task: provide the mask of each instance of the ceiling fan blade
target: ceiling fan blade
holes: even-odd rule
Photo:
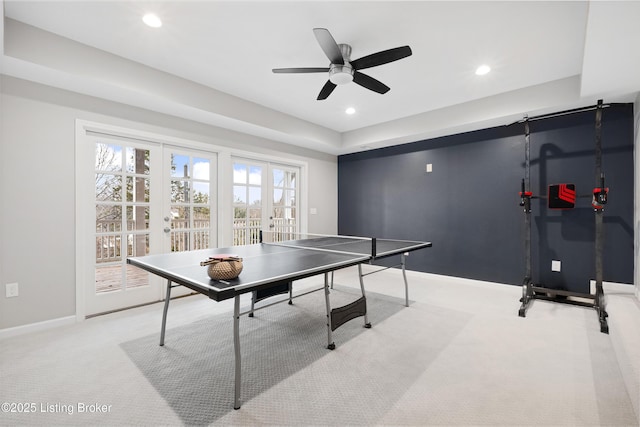
[[[323,87],[320,92],[317,98],[317,100],[323,100],[327,98],[333,91],[336,87],[337,85],[328,80]]]
[[[333,65],[334,64],[344,65],[344,61],[340,47],[338,45],[328,30],[324,28],[314,28],[313,30],[316,38],[322,49]]]
[[[371,54],[350,62],[352,67],[357,70],[364,69],[392,62],[413,55],[410,46],[404,46],[395,48]]]
[[[330,68],[313,68],[310,67],[306,68],[282,68],[272,69],[273,74],[274,73],[313,73],[328,72]]]
[[[382,94],[387,92],[391,89],[379,81],[365,74],[361,73],[357,71],[354,71],[353,82],[375,92]]]

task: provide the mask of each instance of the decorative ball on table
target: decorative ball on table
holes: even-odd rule
[[[243,269],[243,260],[236,255],[223,254],[220,254],[209,257],[207,260],[200,263],[201,266],[208,266],[207,273],[210,278],[214,280],[229,280],[237,278]]]

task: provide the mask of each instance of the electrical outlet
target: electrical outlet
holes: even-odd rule
[[[561,261],[557,260],[552,260],[551,266],[551,270],[555,272],[560,272],[561,270]]]
[[[432,169],[432,164],[426,164],[425,172],[426,171],[428,173],[432,172],[433,168]]]
[[[17,281],[16,283],[10,283],[6,284],[6,298],[15,297],[19,296],[19,289]]]

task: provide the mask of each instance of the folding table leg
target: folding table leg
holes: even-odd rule
[[[366,302],[366,297],[365,293],[363,276],[362,271],[362,264],[358,264],[359,278],[362,295],[362,296]],[[365,309],[364,318],[364,324],[365,328],[371,328],[371,324],[368,319],[368,315]]]
[[[164,344],[165,333],[166,327],[166,323],[169,304],[170,300],[171,292],[171,280],[167,280],[167,286],[163,314],[161,329],[161,334],[159,346],[163,346]]]
[[[327,317],[327,324],[328,344],[327,348],[331,350],[335,349],[335,344],[332,339],[331,316],[331,309],[329,295],[329,273],[324,273],[324,286],[326,307]]]
[[[240,409],[241,380],[241,359],[240,344],[239,331],[240,309],[240,295],[236,295],[234,302],[234,341],[235,363],[235,384],[234,405],[234,409]]]
[[[405,288],[405,307],[409,307],[408,287],[408,283],[406,275],[405,265],[406,263],[405,259],[405,255],[404,252],[401,256],[401,260],[402,272],[404,280]]]
[[[256,303],[257,296],[257,292],[255,291],[252,292],[251,303],[251,307],[250,312],[248,315],[248,317],[254,317],[255,301]]]

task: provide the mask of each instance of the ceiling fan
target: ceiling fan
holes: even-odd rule
[[[383,94],[389,91],[389,87],[377,80],[359,71],[360,70],[392,62],[410,56],[412,52],[409,46],[404,46],[382,51],[368,55],[352,61],[350,57],[351,53],[351,46],[347,44],[337,44],[328,30],[324,28],[313,28],[314,34],[322,49],[331,62],[329,67],[301,68],[280,68],[272,69],[273,73],[315,73],[328,72],[329,79],[319,93],[317,100],[325,100],[338,85],[346,84],[352,81],[361,86],[378,93]]]

